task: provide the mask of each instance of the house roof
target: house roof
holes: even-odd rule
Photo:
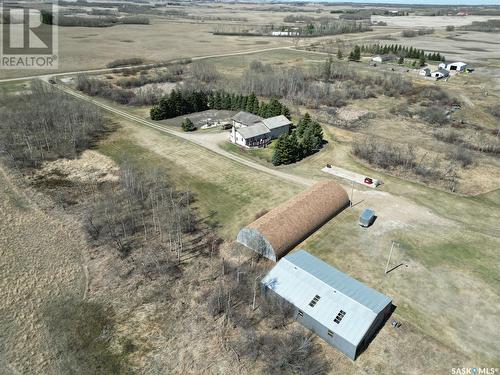
[[[261,117],[248,112],[240,111],[232,117],[232,120],[241,123],[245,125],[250,126],[258,122],[262,121]]]
[[[261,122],[257,122],[259,123],[255,123],[250,126],[237,129],[236,131],[244,137],[242,138],[248,139],[270,133],[269,129]]]
[[[267,128],[271,130],[274,129],[289,125],[291,124],[291,121],[283,115],[278,115],[280,116],[270,117],[272,118],[263,119],[262,121]]]
[[[444,75],[449,75],[449,71],[445,69],[437,69],[439,70],[432,72],[435,73],[440,73]]]
[[[466,66],[467,64],[463,62],[455,62],[447,64],[449,65],[453,65],[461,67]]]
[[[264,278],[261,283],[270,289],[327,328],[355,345],[359,344],[380,312],[392,302],[390,298],[345,274],[303,250],[284,256]],[[335,322],[341,310],[345,313],[339,323]],[[320,297],[314,305],[310,305],[315,296]]]

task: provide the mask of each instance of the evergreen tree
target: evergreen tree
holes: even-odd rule
[[[422,53],[419,58],[419,66],[425,66],[426,62],[425,55],[422,51]]]
[[[400,56],[398,61],[398,65],[399,63],[400,65],[404,64],[404,57],[402,56]]]
[[[256,114],[260,113],[259,112],[259,100],[256,98],[253,104],[253,106],[251,112],[251,113]]]
[[[297,125],[296,131],[299,138],[302,137],[308,127],[311,122],[311,118],[309,114],[310,113],[306,113],[299,121]]]
[[[214,98],[214,107],[212,108],[219,110],[222,108],[222,100],[221,93],[218,91],[217,91]]]
[[[253,108],[254,108],[254,104],[257,99],[255,93],[252,92],[248,97],[246,102],[246,106],[245,110],[248,112],[252,112]]]
[[[231,98],[230,94],[225,94],[222,103],[222,109],[229,110],[231,109]]]
[[[354,49],[351,52],[349,56],[349,60],[354,61],[360,61],[361,57],[361,53],[360,48],[358,45],[355,45]]]
[[[189,118],[186,118],[182,123],[182,129],[187,132],[196,130],[196,128],[193,123]]]
[[[283,164],[284,162],[284,152],[286,145],[286,139],[289,135],[283,134],[277,139],[274,149],[272,157],[272,161],[273,165],[277,166]]]

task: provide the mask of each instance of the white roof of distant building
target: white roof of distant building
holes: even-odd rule
[[[270,117],[272,118],[263,119],[262,122],[269,130],[292,124],[291,123],[291,122],[288,118],[283,115],[278,115],[280,116]]]

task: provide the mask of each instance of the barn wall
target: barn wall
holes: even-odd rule
[[[334,332],[333,338],[327,334],[329,329],[304,312],[302,317],[298,315],[298,310],[296,309],[295,317],[298,322],[302,325],[310,330],[329,344],[345,354],[345,355],[354,360],[356,356],[356,346],[352,344],[339,335]]]
[[[270,132],[271,132],[270,137],[273,139],[279,138],[278,137],[283,134],[288,134],[289,130],[289,125],[274,129],[271,129]]]

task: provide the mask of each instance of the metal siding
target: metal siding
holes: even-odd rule
[[[302,251],[283,257],[274,268],[262,279],[262,284],[267,287],[302,311],[308,319],[300,319],[304,325],[315,331],[326,341],[331,343],[330,337],[326,334],[328,329],[332,330],[335,336],[342,338],[332,343],[352,359],[355,355],[356,348],[371,329],[379,314],[390,306],[391,299],[367,287],[360,288],[358,284],[362,284]],[[341,309],[347,313],[338,325],[334,320]],[[308,305],[317,293],[321,297],[314,307]],[[369,307],[358,301],[356,297],[367,303]],[[369,306],[377,308],[379,312],[374,312]],[[366,296],[367,292],[375,294],[371,297]],[[299,256],[302,252],[308,255],[308,257]],[[385,306],[379,307],[385,300]],[[317,261],[310,261],[311,256]],[[324,282],[325,278],[329,283]]]
[[[314,276],[321,281],[340,292],[370,309],[376,313],[380,312],[387,304],[391,302],[390,298],[345,274],[303,250],[287,255],[285,258],[308,273]]]

